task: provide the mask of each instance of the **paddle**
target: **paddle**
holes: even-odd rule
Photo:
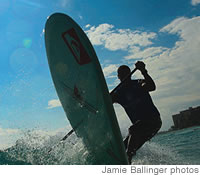
[[[74,131],[74,129],[72,129],[72,131],[71,129],[69,133],[68,131],[68,134],[63,137],[59,142],[59,143],[55,145],[51,148],[50,149],[48,152],[49,154],[53,149],[53,148],[57,147],[57,146],[69,137]]]
[[[131,75],[138,69],[136,68],[133,70],[121,81],[110,93],[111,94],[115,92],[128,78],[132,76]]]
[[[58,144],[54,145],[48,152],[49,153],[52,151],[54,147],[56,147],[70,136],[80,125],[83,121],[83,119],[73,128],[75,129],[71,129],[67,134],[68,135],[66,135],[60,140]]]
[[[136,68],[132,70],[123,80],[124,81],[122,81],[109,93],[111,94],[115,92],[118,88],[122,86],[125,81],[130,77],[131,77],[133,73],[138,69]],[[79,126],[82,122],[81,122],[77,124],[78,125],[73,128],[75,129],[70,130],[60,141],[56,146],[68,138]],[[48,151],[48,153],[51,152],[54,147],[52,148]]]

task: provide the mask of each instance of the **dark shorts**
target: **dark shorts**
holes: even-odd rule
[[[148,139],[149,137],[149,139],[153,137],[159,130],[160,129],[162,124],[161,120],[156,120],[154,121],[138,121],[129,128],[129,134],[134,135],[138,135],[142,137]]]
[[[129,134],[124,141],[125,146],[126,150],[128,147],[131,148],[132,152],[133,150],[135,151],[139,149],[145,142],[149,140],[158,132],[161,127],[162,123],[160,119],[156,120],[146,121],[147,120],[139,121],[139,120],[132,125],[129,129]],[[130,143],[130,136],[132,141]],[[130,144],[132,145],[127,145]]]

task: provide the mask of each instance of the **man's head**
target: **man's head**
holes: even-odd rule
[[[118,78],[121,80],[119,81],[123,81],[123,79],[127,77],[131,72],[130,68],[128,66],[124,65],[123,65],[119,67],[117,71],[118,73]]]

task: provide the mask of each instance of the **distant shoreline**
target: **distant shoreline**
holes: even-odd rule
[[[191,128],[195,127],[200,127],[200,125],[193,125],[195,126],[191,126],[183,128],[177,129],[179,128],[174,129],[170,129],[166,131],[161,131],[157,133],[157,135],[162,134],[168,133],[171,132],[178,131]],[[199,128],[199,129],[200,129],[200,128]]]

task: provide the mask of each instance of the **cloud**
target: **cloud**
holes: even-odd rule
[[[194,7],[195,6],[199,4],[200,2],[200,0],[192,0],[191,3]]]
[[[18,129],[6,128],[1,128],[0,126],[0,149],[5,149],[11,146],[15,143],[16,139],[18,139],[20,136],[21,132],[22,131]]]
[[[161,47],[150,47],[143,50],[142,50],[138,47],[134,47],[132,48],[128,51],[129,53],[129,55],[124,57],[126,58],[124,59],[145,59],[149,57],[153,57],[162,53],[163,53],[163,51],[167,50],[167,48]]]
[[[108,78],[109,78],[109,77],[111,74],[116,72],[118,68],[118,65],[112,64],[109,65],[103,68],[103,72],[105,77]]]
[[[79,17],[82,21],[83,17],[82,14],[81,16],[80,14]]]
[[[60,0],[60,2],[59,2],[62,8],[63,6],[63,8],[70,4],[70,1],[72,0]]]
[[[92,27],[90,26],[92,25],[88,24],[84,27],[87,28]]]
[[[153,32],[148,32],[136,30],[126,29],[115,29],[114,25],[108,24],[100,24],[100,25],[96,27],[89,24],[85,26],[88,30],[86,30],[86,32],[89,38],[93,45],[101,45],[105,47],[107,49],[111,51],[116,51],[118,50],[127,51],[128,55],[123,58],[128,59],[143,59],[161,54],[164,51],[168,49],[169,48],[161,47],[149,47],[153,44],[153,40],[157,38],[157,34]]]
[[[15,129],[5,128],[6,129],[0,128],[0,136],[6,136],[15,134],[19,133],[19,129]]]
[[[153,32],[144,32],[136,30],[135,31],[128,29],[116,29],[115,30],[114,25],[108,24],[104,23],[106,24],[100,24],[100,25],[96,27],[94,26],[86,26],[90,29],[86,31],[86,32],[93,45],[102,45],[109,50],[114,51],[119,50],[123,50],[127,51],[131,46],[131,48],[134,46],[148,46],[152,44],[152,42],[151,40],[156,38],[156,34]]]
[[[38,2],[27,1],[25,0],[21,0],[21,3],[23,3],[32,7],[38,8],[45,7],[43,6],[42,5],[42,4]]]
[[[50,100],[48,103],[48,105],[47,109],[51,109],[54,108],[62,106],[61,105],[60,101],[57,99],[52,99],[54,100]]]

